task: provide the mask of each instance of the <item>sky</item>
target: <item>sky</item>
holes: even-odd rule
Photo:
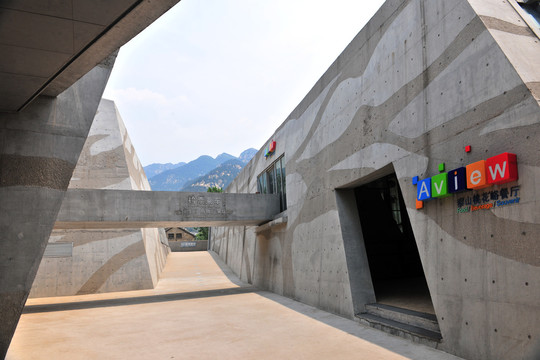
[[[103,97],[115,101],[142,164],[188,162],[202,155],[216,156],[224,152],[237,156],[248,148],[261,149],[337,57],[385,1],[378,0],[183,0],[128,43],[121,48]]]

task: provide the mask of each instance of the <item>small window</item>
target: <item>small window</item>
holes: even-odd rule
[[[281,199],[282,209],[286,209],[286,180],[286,176],[284,159],[282,156],[278,161],[278,165],[280,170],[279,177],[281,185],[281,189],[279,192],[281,195]]]
[[[275,175],[275,168],[274,166],[270,166],[272,167],[266,171],[266,172],[268,179],[268,187],[267,192],[270,194],[276,193],[275,186],[276,182]]]
[[[285,181],[286,183],[285,172],[285,164],[283,156],[282,156],[273,163],[264,171],[257,177],[257,192],[264,194],[280,194],[280,210],[283,211],[286,209],[286,188]]]
[[[261,193],[266,194],[267,192],[267,178],[265,173],[264,176],[261,176],[261,180],[262,188]]]
[[[174,234],[170,233],[169,235],[168,233],[168,239],[170,240],[174,240]]]
[[[182,237],[182,233],[177,233],[176,235],[176,239],[181,239]]]
[[[263,188],[262,183],[262,179],[263,178],[259,177],[257,179],[257,192],[259,193],[263,193],[262,190]]]

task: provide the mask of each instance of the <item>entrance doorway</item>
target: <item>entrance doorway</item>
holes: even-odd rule
[[[377,303],[384,304],[425,313],[434,314],[434,310],[423,270],[416,243],[397,178],[394,173],[365,185],[358,187],[354,190],[373,286]]]

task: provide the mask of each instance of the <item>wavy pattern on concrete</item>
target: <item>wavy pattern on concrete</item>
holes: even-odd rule
[[[354,309],[345,249],[335,191],[374,179],[393,171],[398,177],[421,256],[444,340],[441,346],[447,351],[472,359],[536,359],[538,347],[540,306],[536,300],[539,295],[540,246],[537,240],[540,236],[540,166],[537,142],[540,137],[540,43],[508,1],[486,0],[417,0],[405,1],[389,0],[350,44],[272,137],[278,144],[278,153],[266,160],[260,151],[226,191],[233,192],[256,192],[256,178],[277,157],[284,155],[287,175],[287,223],[259,230],[250,228],[213,229],[213,248],[242,278],[256,285],[345,316],[353,316]],[[519,205],[458,215],[455,197],[430,202],[420,211],[415,209],[415,187],[410,183],[413,176],[427,177],[438,173],[438,164],[444,162],[449,170],[507,151],[518,154],[519,181],[521,200]],[[464,145],[473,145],[472,153],[464,153]]]
[[[79,79],[57,97],[39,96],[22,111],[15,113],[1,113],[0,120],[0,214],[0,316],[2,323],[0,330],[0,358],[5,356],[37,271],[69,181],[89,130],[113,64],[116,54],[112,54],[85,75],[79,74]],[[5,93],[3,100],[9,99],[9,94]],[[13,181],[20,177],[20,184]],[[42,164],[46,164],[52,168],[44,168]]]
[[[137,258],[145,255],[145,248],[141,241],[135,243],[126,247],[120,252],[109,258],[106,263],[97,270],[92,275],[79,290],[76,295],[92,294],[98,292],[101,287],[107,282],[110,276],[118,271],[123,266]],[[145,289],[148,284],[140,283],[141,289]]]
[[[76,230],[54,230],[49,243],[73,243],[73,255],[69,257],[43,259],[31,292],[31,297],[70,295],[87,293],[132,290],[154,287],[164,266],[169,249],[162,229],[137,229],[133,230]],[[69,188],[121,189],[126,190],[150,190],[148,182],[117,108],[112,101],[102,100],[80,157],[70,182]]]

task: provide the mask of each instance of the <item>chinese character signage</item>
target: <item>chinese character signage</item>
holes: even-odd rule
[[[457,212],[459,213],[472,212],[480,210],[488,210],[497,207],[519,203],[520,199],[519,194],[519,186],[514,186],[509,188],[505,187],[498,190],[487,191],[480,193],[476,193],[470,196],[457,197]]]

